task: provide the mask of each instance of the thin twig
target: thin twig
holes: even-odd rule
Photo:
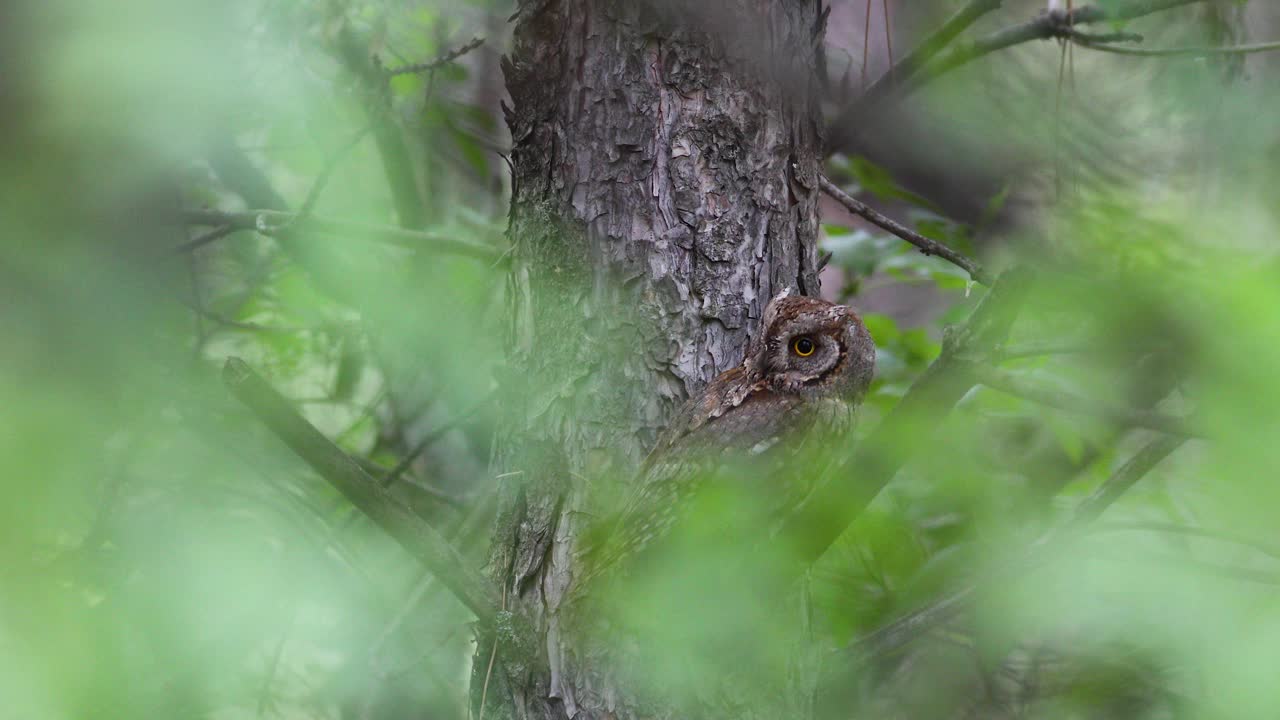
[[[294,217],[289,223],[290,227],[305,221],[311,214],[322,192],[327,185],[340,160],[372,130],[374,124],[370,123],[359,130],[330,156],[309,190],[300,208]]]
[[[120,450],[116,460],[109,462],[112,466],[102,481],[102,487],[96,499],[94,517],[90,526],[75,549],[75,552],[85,554],[95,551],[107,541],[110,532],[112,516],[118,508],[122,487],[128,482],[128,474],[138,450],[138,438],[133,432],[125,431],[123,435],[123,446]]]
[[[1087,33],[1082,31],[1071,29],[1068,34],[1068,37],[1073,40],[1077,40],[1086,43],[1110,43],[1131,42],[1140,43],[1144,41],[1144,36],[1136,33],[1122,31],[1107,33]]]
[[[306,332],[312,329],[310,328],[299,326],[265,325],[256,323],[234,320],[222,314],[200,306],[193,302],[184,299],[180,301],[200,316],[210,320],[222,327],[254,332],[275,333],[285,334]]]
[[[392,110],[390,79],[377,57],[368,55],[368,45],[350,25],[344,25],[333,38],[332,47],[342,64],[360,81],[360,89],[364,97],[362,102],[368,122],[372,124],[375,146],[380,159],[399,225],[403,228],[416,230],[426,226],[429,216],[421,188],[411,160],[413,156],[409,149],[403,129]]]
[[[903,97],[949,72],[989,54],[1027,42],[1066,36],[1076,26],[1116,20],[1127,20],[1208,0],[1133,0],[1120,4],[1110,4],[1105,8],[1094,5],[1079,7],[1069,14],[1059,11],[1042,13],[1036,17],[942,52],[955,37],[955,33],[943,33],[954,22],[962,29],[973,22],[964,13],[978,13],[983,4],[978,0],[955,15],[935,34],[940,41],[932,48],[931,59],[908,70],[907,56],[890,72],[896,81],[890,84],[888,75],[878,81],[862,96],[842,109],[830,125],[828,152],[833,153],[847,149],[854,136],[853,128],[869,116],[889,105],[892,100]],[[932,44],[932,37],[922,47]]]
[[[1066,36],[1075,26],[1115,20],[1132,19],[1178,7],[1203,2],[1207,0],[1134,0],[1107,9],[1094,5],[1084,6],[1073,11],[1070,15],[1060,12],[1043,13],[1035,18],[1003,29],[967,44],[955,47],[926,68],[911,87],[903,91],[911,91],[961,66],[994,52],[1027,42]]]
[[[504,254],[495,247],[434,232],[410,230],[389,226],[325,219],[313,216],[304,219],[300,225],[310,231],[339,236],[361,235],[399,247],[420,251],[449,253],[489,261],[497,260]],[[181,213],[182,221],[194,225],[229,226],[234,230],[252,230],[270,235],[286,226],[297,216],[293,213],[269,210],[230,212],[211,210],[188,210]]]
[[[403,486],[425,494],[434,500],[459,510],[465,509],[468,505],[465,500],[421,480],[411,478]],[[375,477],[380,477],[389,472],[389,468],[366,458],[354,458],[366,472]]]
[[[926,255],[938,256],[965,270],[972,279],[984,285],[991,285],[991,279],[977,262],[938,242],[922,235],[871,208],[843,191],[826,177],[820,176],[821,189],[851,212],[903,239],[915,246]]]
[[[223,372],[224,383],[276,435],[320,475],[434,573],[453,594],[484,623],[491,623],[499,610],[499,598],[487,581],[468,567],[459,552],[433,527],[392,496],[354,460],[300,415],[291,404],[243,361],[234,357],[228,359]]]
[[[863,51],[861,74],[861,86],[864,93],[867,89],[870,27],[872,0],[866,0],[866,6],[864,24]]]
[[[832,123],[834,130],[831,145],[838,146],[842,140],[836,137],[836,133],[849,126],[857,111],[853,106],[864,107],[874,104],[890,93],[895,86],[909,80],[931,59],[948,45],[962,32],[987,13],[998,8],[1003,0],[971,0],[968,4],[955,13],[936,31],[927,38],[915,49],[895,63],[891,61],[890,69],[867,89],[867,42],[864,34],[864,53],[862,75],[863,95],[843,108]],[[869,29],[871,0],[867,0],[866,25]],[[888,21],[886,12],[886,27]]]
[[[187,253],[216,241],[234,232],[236,228],[226,225],[214,229],[189,240],[181,244],[173,249],[173,254],[180,254]]]
[[[1141,554],[1145,559],[1173,565],[1182,570],[1197,572],[1229,580],[1255,583],[1275,586],[1280,584],[1280,574],[1246,567],[1236,567],[1221,565],[1196,558],[1153,552],[1142,552]]]
[[[205,301],[201,286],[200,276],[196,264],[196,260],[194,256],[189,255],[184,258],[191,290],[191,305],[193,309],[195,337],[195,341],[193,349],[193,357],[198,360],[202,356],[208,337],[204,323]],[[190,232],[185,227],[183,232]]]
[[[399,629],[429,595],[434,596],[434,577],[429,571],[422,575],[407,599],[378,635],[374,642],[365,653],[371,671],[374,675],[375,682],[379,682],[396,673],[393,669],[383,670],[380,658],[387,643],[396,636]],[[496,492],[491,490],[479,501],[473,504],[461,521],[449,533],[450,542],[466,546],[468,540],[485,526],[485,519],[489,517],[493,502],[496,498]],[[433,680],[441,681],[432,674]]]
[[[1082,342],[1045,341],[1041,342],[1030,342],[999,348],[992,353],[992,361],[1003,361],[1057,355],[1073,355],[1097,352],[1097,348],[1091,348]]]
[[[1071,34],[1076,44],[1089,49],[1109,53],[1143,57],[1203,56],[1222,55],[1242,55],[1280,50],[1280,42],[1273,42],[1234,46],[1214,47],[1188,47],[1157,49],[1153,48],[1133,48],[1103,44],[1099,38],[1080,34]]]
[[[892,36],[889,6],[889,0],[882,0],[882,7],[888,60],[890,67],[890,82],[893,82],[892,68],[894,64],[894,56],[892,42]]]
[[[477,36],[465,44],[453,50],[447,52],[428,62],[387,69],[386,73],[391,76],[432,71],[457,59],[469,52],[481,46],[485,41],[484,36]]]
[[[375,659],[416,607],[420,604],[434,584],[434,576],[428,571],[422,574],[408,598],[379,634],[367,652],[371,662]],[[466,514],[449,534],[449,541],[466,546],[466,541],[478,530],[482,528],[494,496],[492,490],[468,509]]]
[[[1094,527],[1090,532],[1091,534],[1129,531],[1177,534],[1198,537],[1247,547],[1274,558],[1280,559],[1280,547],[1243,534],[1225,530],[1206,528],[1170,522],[1151,521],[1110,522]]]
[[[290,613],[289,619],[279,637],[260,690],[257,714],[259,720],[265,716],[267,708],[270,702],[270,690],[278,671],[279,666],[284,653],[284,649],[295,625],[298,611],[297,603],[295,602]]]
[[[1117,406],[1063,392],[1048,390],[1023,380],[1015,375],[975,362],[973,372],[978,381],[987,387],[1043,405],[1070,412],[1097,415],[1121,425],[1151,429],[1181,437],[1199,437],[1203,435],[1188,425],[1187,418],[1171,416],[1152,411]]]
[[[894,64],[890,69],[872,88],[869,94],[887,91],[894,84],[909,80],[940,51],[944,49],[961,33],[986,14],[999,8],[1004,0],[970,0],[970,2],[951,16],[941,27],[922,42],[918,48],[902,58],[900,62]]]
[[[1126,464],[1076,507],[1065,530],[1077,530],[1097,519],[1103,512],[1126,492],[1152,468],[1179,447],[1186,441],[1185,437],[1165,436],[1152,441],[1135,454]]]
[[[381,478],[380,482],[384,488],[389,488],[403,475],[417,458],[432,444],[470,418],[489,403],[496,395],[496,391],[489,394],[466,410],[425,435],[396,465]]]
[[[493,643],[483,684],[478,716],[478,720],[483,720],[487,698],[487,694],[495,661],[498,642],[498,634],[495,632]],[[506,589],[504,585],[502,597],[502,609],[505,610],[506,604]]]
[[[1062,41],[1054,100],[1053,127],[1053,156],[1055,197],[1060,203],[1063,199],[1062,142],[1062,112],[1061,108],[1063,88],[1065,76],[1068,44]]]

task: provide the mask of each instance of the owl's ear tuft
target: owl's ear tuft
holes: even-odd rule
[[[777,317],[782,300],[792,295],[793,289],[788,286],[778,293],[770,300],[763,313],[760,325],[762,330],[766,330],[773,324]]]
[[[766,306],[762,315],[761,321],[755,330],[755,335],[751,338],[744,364],[748,370],[757,373],[763,370],[765,359],[766,346],[764,341],[777,318],[783,300],[792,295],[793,289],[788,286],[775,295]]]

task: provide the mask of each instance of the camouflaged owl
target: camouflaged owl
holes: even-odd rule
[[[588,575],[595,576],[662,539],[685,513],[689,500],[721,466],[751,467],[753,477],[763,476],[771,506],[794,505],[811,489],[795,477],[816,477],[820,472],[782,472],[787,467],[794,468],[813,447],[807,443],[811,437],[839,435],[851,427],[853,415],[872,379],[876,347],[860,317],[850,308],[819,299],[792,295],[785,291],[769,302],[742,364],[719,375],[685,404],[662,434],[639,471],[634,492],[594,551]],[[749,489],[760,491],[758,481]]]

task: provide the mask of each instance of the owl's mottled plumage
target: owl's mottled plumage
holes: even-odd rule
[[[680,517],[684,502],[717,467],[743,461],[750,462],[759,475],[769,476],[768,467],[803,451],[803,438],[816,426],[836,435],[850,426],[853,414],[872,378],[876,347],[860,318],[848,307],[784,292],[769,303],[742,365],[722,373],[685,404],[659,438],[640,470],[635,491],[595,554],[591,575],[614,565],[665,535]],[[809,488],[772,488],[770,492],[787,503],[797,502]]]

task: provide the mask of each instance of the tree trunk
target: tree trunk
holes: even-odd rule
[[[650,705],[640,712],[634,688],[621,687],[566,630],[560,610],[575,577],[575,549],[583,529],[621,489],[661,428],[681,402],[715,375],[740,363],[750,334],[770,297],[786,287],[805,294],[818,293],[815,245],[821,140],[817,81],[824,16],[815,0],[723,0],[719,1],[531,0],[521,3],[513,53],[503,65],[513,104],[506,112],[514,143],[509,294],[512,323],[503,426],[493,464],[502,488],[489,568],[508,605],[534,618],[546,656],[533,663],[503,656],[491,637],[479,640],[472,691],[489,718],[620,718],[666,716]]]

